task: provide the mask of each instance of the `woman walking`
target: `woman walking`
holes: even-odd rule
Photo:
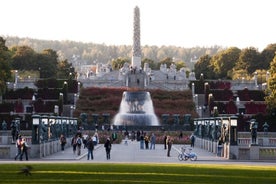
[[[111,143],[110,138],[107,138],[106,142],[105,142],[104,146],[106,150],[106,157],[108,161],[110,158],[111,147]]]

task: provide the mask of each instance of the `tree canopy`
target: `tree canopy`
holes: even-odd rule
[[[1,37],[0,38],[0,96],[5,91],[6,87],[6,83],[11,76],[11,66],[10,68],[11,55],[10,51],[8,49],[5,44],[5,40]]]
[[[201,73],[206,77],[203,78],[214,79],[232,79],[232,80],[244,78],[245,79],[250,79],[258,69],[260,73],[264,73],[269,70],[269,65],[272,61],[272,59],[275,55],[276,48],[276,44],[272,44],[267,47],[260,53],[256,48],[252,47],[246,48],[241,50],[236,47],[231,47],[227,49],[219,51],[219,52],[211,56],[205,55],[199,58],[194,67],[197,79]]]
[[[266,104],[268,105],[268,109],[271,111],[275,111],[276,107],[276,56],[274,56],[273,60],[270,64],[270,68],[269,73],[270,77],[268,79],[268,83],[267,81],[268,86],[267,91],[267,96],[265,98]]]

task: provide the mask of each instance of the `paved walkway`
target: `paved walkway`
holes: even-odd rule
[[[173,145],[173,149],[171,151],[170,157],[167,157],[167,150],[165,150],[163,145],[157,144],[154,149],[150,150],[151,149],[140,149],[140,143],[136,141],[132,141],[128,140],[127,143],[124,142],[120,144],[113,144],[111,152],[111,159],[107,161],[104,145],[100,144],[96,146],[94,152],[93,151],[94,159],[92,160],[87,160],[87,149],[82,148],[80,156],[74,155],[73,152],[72,147],[68,148],[63,152],[59,152],[49,156],[42,158],[42,160],[47,161],[63,161],[68,160],[82,162],[116,162],[139,163],[147,163],[151,162],[156,163],[171,163],[192,162],[190,161],[178,161],[178,154],[177,149],[179,150],[181,147],[181,145]],[[198,148],[193,148],[193,152],[196,152],[198,156],[198,160],[195,162],[220,161],[227,161],[224,158],[218,157],[214,154]]]
[[[71,163],[75,162],[86,163],[146,163],[168,163],[183,164],[187,163],[198,164],[226,164],[259,165],[271,165],[276,166],[276,161],[253,161],[245,160],[247,161],[235,160],[229,160],[222,157],[216,157],[216,155],[205,150],[196,147],[191,151],[197,153],[198,157],[197,161],[179,161],[177,149],[179,150],[183,145],[173,145],[173,149],[171,151],[171,156],[167,158],[167,150],[164,150],[164,145],[160,144],[155,145],[157,146],[153,150],[147,149],[140,149],[140,143],[136,141],[132,141],[128,140],[126,145],[125,142],[118,144],[113,144],[111,152],[111,159],[107,161],[104,145],[100,144],[95,147],[93,160],[87,160],[87,149],[82,148],[80,156],[74,155],[72,147],[67,148],[64,152],[58,152],[49,156],[39,159],[31,159],[28,161],[22,161],[25,162],[41,163],[48,162],[54,162]],[[1,160],[0,158],[0,163],[16,163],[20,161],[8,160]],[[190,148],[188,145],[186,147]]]

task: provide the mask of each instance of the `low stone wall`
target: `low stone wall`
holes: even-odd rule
[[[222,153],[218,156],[221,156],[227,159],[246,160],[276,160],[276,147],[274,143],[274,139],[275,138],[259,138],[262,140],[258,142],[260,142],[267,143],[264,145],[270,145],[268,146],[262,146],[262,144],[251,144],[251,140],[250,139],[248,140],[243,138],[237,142],[242,144],[235,145],[231,145],[228,143],[223,144]],[[218,155],[218,149],[217,142],[203,139],[197,137],[195,142],[195,146],[208,151],[210,152]],[[272,143],[271,145],[268,143]]]
[[[30,142],[31,138],[29,139],[27,139],[27,141],[29,145],[28,155],[30,159],[33,158],[42,158],[50,155],[57,152],[61,151],[61,148],[59,140],[54,140],[39,144],[31,144]],[[0,159],[14,159],[14,158],[17,153],[17,149],[15,145],[16,144],[1,144],[0,147]],[[73,138],[67,138],[67,143],[64,148],[72,146],[71,145],[71,139]],[[2,139],[5,139],[3,136]]]

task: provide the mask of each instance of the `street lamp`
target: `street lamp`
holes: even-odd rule
[[[196,84],[192,83],[192,94],[194,97],[195,93],[195,85]]]
[[[236,116],[231,116],[230,119],[230,145],[237,145],[237,126],[238,122],[237,121],[238,117]]]
[[[204,77],[202,76],[204,76],[202,72],[200,75],[200,80],[204,80]]]
[[[254,77],[255,87],[258,88],[258,72],[254,72]]]
[[[33,115],[32,118],[32,144],[39,144],[40,128],[40,122],[41,118],[40,115]]]

